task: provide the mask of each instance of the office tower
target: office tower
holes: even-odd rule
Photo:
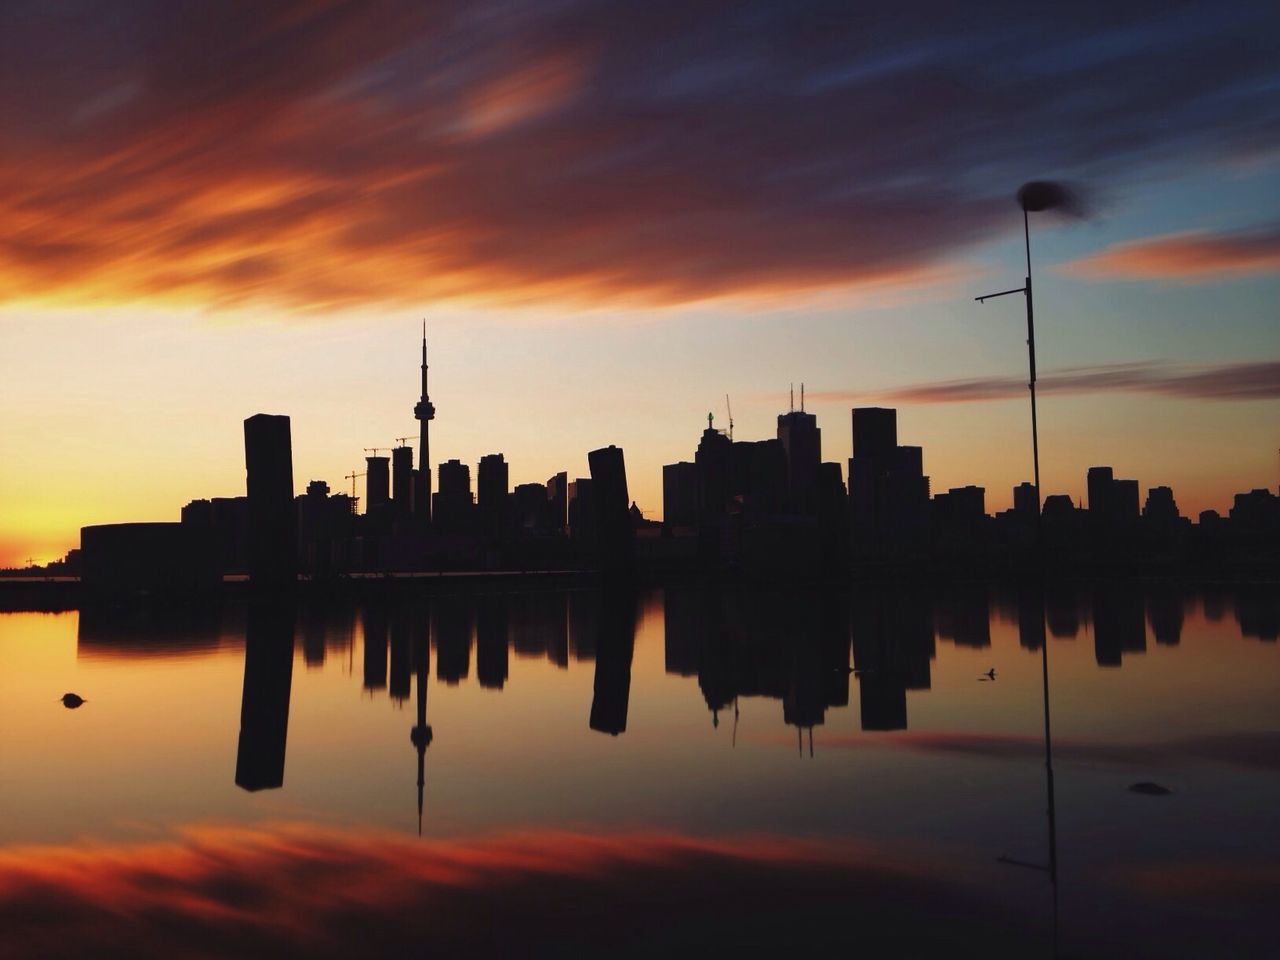
[[[1087,485],[1088,507],[1091,524],[1097,527],[1108,527],[1113,523],[1115,513],[1113,491],[1114,474],[1110,466],[1093,466],[1087,470]]]
[[[259,598],[250,603],[246,628],[244,671],[242,694],[241,723],[238,740],[235,779],[236,785],[248,791],[277,788],[283,785],[294,648],[293,635],[295,609],[292,604],[268,601]]]
[[[415,512],[424,523],[431,522],[432,498],[432,488],[431,465],[429,454],[429,423],[435,418],[435,408],[428,397],[428,375],[427,352],[424,322],[423,331],[421,365],[421,396],[414,408],[414,416],[420,423],[419,468],[417,472],[417,487],[414,498]]]
[[[546,529],[553,534],[559,534],[564,532],[567,520],[567,491],[568,481],[566,472],[560,472],[548,479],[546,483]]]
[[[400,446],[392,450],[392,497],[396,514],[400,516],[410,516],[413,510],[414,483],[413,456],[412,448],[408,446]]]
[[[477,475],[477,510],[484,533],[490,536],[500,536],[506,527],[507,507],[509,488],[509,475],[508,466],[502,454],[496,453],[483,456],[478,464]]]
[[[1143,517],[1150,521],[1158,523],[1171,523],[1178,520],[1180,516],[1171,488],[1167,486],[1157,486],[1150,489],[1143,510]]]
[[[693,527],[697,522],[698,510],[699,474],[697,465],[692,462],[684,461],[663,466],[663,520],[669,526]]]
[[[435,494],[432,514],[434,523],[442,532],[463,532],[470,523],[473,503],[471,490],[469,466],[455,459],[441,463],[439,470],[439,491]]]
[[[366,458],[366,514],[380,512],[390,501],[390,481],[389,458],[381,456],[371,456]]]
[[[700,481],[699,498],[699,524],[706,526],[714,526],[719,524],[732,494],[733,464],[733,442],[724,434],[714,429],[712,416],[708,414],[708,427],[703,431],[695,456]]]
[[[888,458],[897,445],[896,409],[890,408],[864,407],[851,410],[853,449],[853,457],[856,459],[865,457]]]
[[[287,416],[259,414],[244,420],[245,451],[247,479],[249,568],[251,581],[256,585],[277,587],[293,584],[296,580],[297,544],[292,472],[290,422]]]
[[[732,444],[731,451],[732,474],[728,491],[730,498],[741,496],[744,508],[754,514],[776,514],[784,512],[789,508],[786,452],[780,440],[769,439],[758,441],[737,441]],[[812,495],[813,474],[808,474],[806,495]]]
[[[588,457],[596,510],[596,525],[600,561],[603,568],[620,572],[630,568],[634,555],[634,531],[631,521],[623,449],[612,445],[589,452]]]
[[[567,516],[568,532],[571,538],[588,546],[593,545],[597,536],[596,523],[596,508],[594,500],[594,488],[590,478],[578,478],[568,484],[567,503]]]
[[[802,410],[779,415],[777,419],[777,439],[781,442],[785,457],[788,507],[792,512],[811,513],[814,508],[813,488],[821,457],[821,433],[814,415]]]
[[[1029,482],[1023,482],[1013,488],[1013,509],[1017,515],[1034,519],[1039,513],[1040,508],[1035,485]]]
[[[864,555],[878,555],[883,552],[887,536],[882,499],[882,475],[891,468],[897,445],[896,410],[889,408],[854,408],[851,412],[853,454],[848,464],[850,511],[856,551]]]
[[[1135,524],[1139,517],[1139,485],[1137,480],[1131,479],[1115,479],[1112,484],[1112,505],[1116,522],[1125,525]]]
[[[544,484],[534,483],[518,484],[512,492],[511,503],[513,522],[517,528],[527,533],[539,532],[545,516],[546,493]]]

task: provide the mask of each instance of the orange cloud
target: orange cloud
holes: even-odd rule
[[[1125,28],[1046,9],[1030,19],[995,10],[957,20],[950,4],[908,19],[890,11],[822,20],[784,5],[750,11],[727,5],[609,7],[576,0],[554,4],[431,4],[394,0],[185,5],[146,0],[116,10],[106,26],[92,5],[73,0],[55,13],[17,3],[0,8],[0,283],[7,299],[168,303],[318,310],[460,298],[519,301],[664,303],[850,285],[915,275],[997,230],[1017,228],[1008,193],[1016,168],[1131,170],[1152,155],[1212,152],[1240,145],[1239,116],[1255,118],[1250,130],[1270,129],[1275,63],[1246,53],[1268,25],[1265,3],[1232,17],[1189,21],[1160,45],[1133,45]],[[1082,48],[1130,46],[1126,56],[1090,62],[1086,85],[1076,67]],[[1045,54],[1031,72],[1014,65],[1031,43]],[[1202,65],[1192,97],[1185,87],[1189,55]],[[977,60],[1010,64],[1002,71],[974,70]]]
[[[1280,270],[1280,226],[1254,230],[1227,232],[1190,231],[1112,245],[1101,252],[1063,265],[1065,271],[1091,277],[1106,279],[1166,279],[1185,282],[1195,282],[1223,275],[1242,275]]]

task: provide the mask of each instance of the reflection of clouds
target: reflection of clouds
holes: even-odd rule
[[[169,842],[126,845],[26,847],[0,851],[0,922],[5,926],[4,946],[19,955],[94,955],[106,945],[132,956],[308,953],[309,957],[366,954],[403,943],[452,957],[469,952],[524,955],[570,946],[681,945],[690,937],[755,946],[813,940],[854,944],[878,933],[909,943],[938,946],[974,934],[995,915],[957,889],[930,877],[938,863],[912,865],[856,842],[778,837],[697,838],[673,833],[602,835],[550,831],[471,841],[418,840],[385,833],[288,825],[273,829],[195,828]],[[898,929],[922,904],[971,921]],[[1000,936],[1013,945],[1022,934],[1016,923]]]
[[[1192,762],[1210,762],[1268,771],[1280,771],[1280,732],[1242,732],[1147,743],[1111,743],[1053,737],[1054,759],[1070,762],[1133,765],[1169,765]],[[870,736],[851,734],[822,736],[821,747],[847,749],[889,746],[929,752],[960,754],[996,759],[1016,759],[1043,758],[1045,741],[1040,737],[988,733],[924,732]],[[790,738],[770,737],[770,742],[791,744]]]

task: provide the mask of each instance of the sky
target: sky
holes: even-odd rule
[[[900,442],[921,445],[934,490],[976,482],[994,512],[1031,473],[1023,306],[1015,296],[977,304],[973,296],[1022,285],[1025,267],[1018,185],[1030,179],[1066,180],[1087,200],[1084,216],[1031,215],[1044,492],[1082,496],[1087,466],[1106,462],[1143,485],[1170,484],[1184,513],[1229,508],[1234,492],[1280,483],[1280,18],[1274,3],[905,4],[386,2],[13,2],[0,9],[0,565],[61,557],[88,523],[174,519],[188,499],[244,493],[242,419],[259,411],[292,416],[295,486],[317,478],[346,491],[368,448],[416,434],[420,325],[429,331],[434,460],[505,453],[514,483],[587,475],[586,451],[613,442],[625,449],[631,494],[648,516],[661,516],[661,464],[691,458],[709,411],[741,439],[772,437],[794,382],[823,431],[823,459],[844,462],[851,453],[850,407],[897,406]]]

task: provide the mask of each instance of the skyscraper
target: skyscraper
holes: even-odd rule
[[[777,419],[777,437],[781,442],[785,453],[789,508],[797,512],[811,512],[815,506],[813,489],[821,457],[821,433],[814,415],[802,410],[779,415]]]
[[[392,449],[392,498],[397,516],[407,516],[412,512],[413,498],[413,452],[411,447],[405,445]]]
[[[414,408],[414,416],[420,423],[419,468],[417,474],[418,487],[414,499],[415,511],[424,523],[429,523],[431,519],[431,504],[432,484],[429,454],[429,422],[435,418],[435,409],[428,396],[428,372],[425,321],[423,327],[421,370],[421,396]]]

